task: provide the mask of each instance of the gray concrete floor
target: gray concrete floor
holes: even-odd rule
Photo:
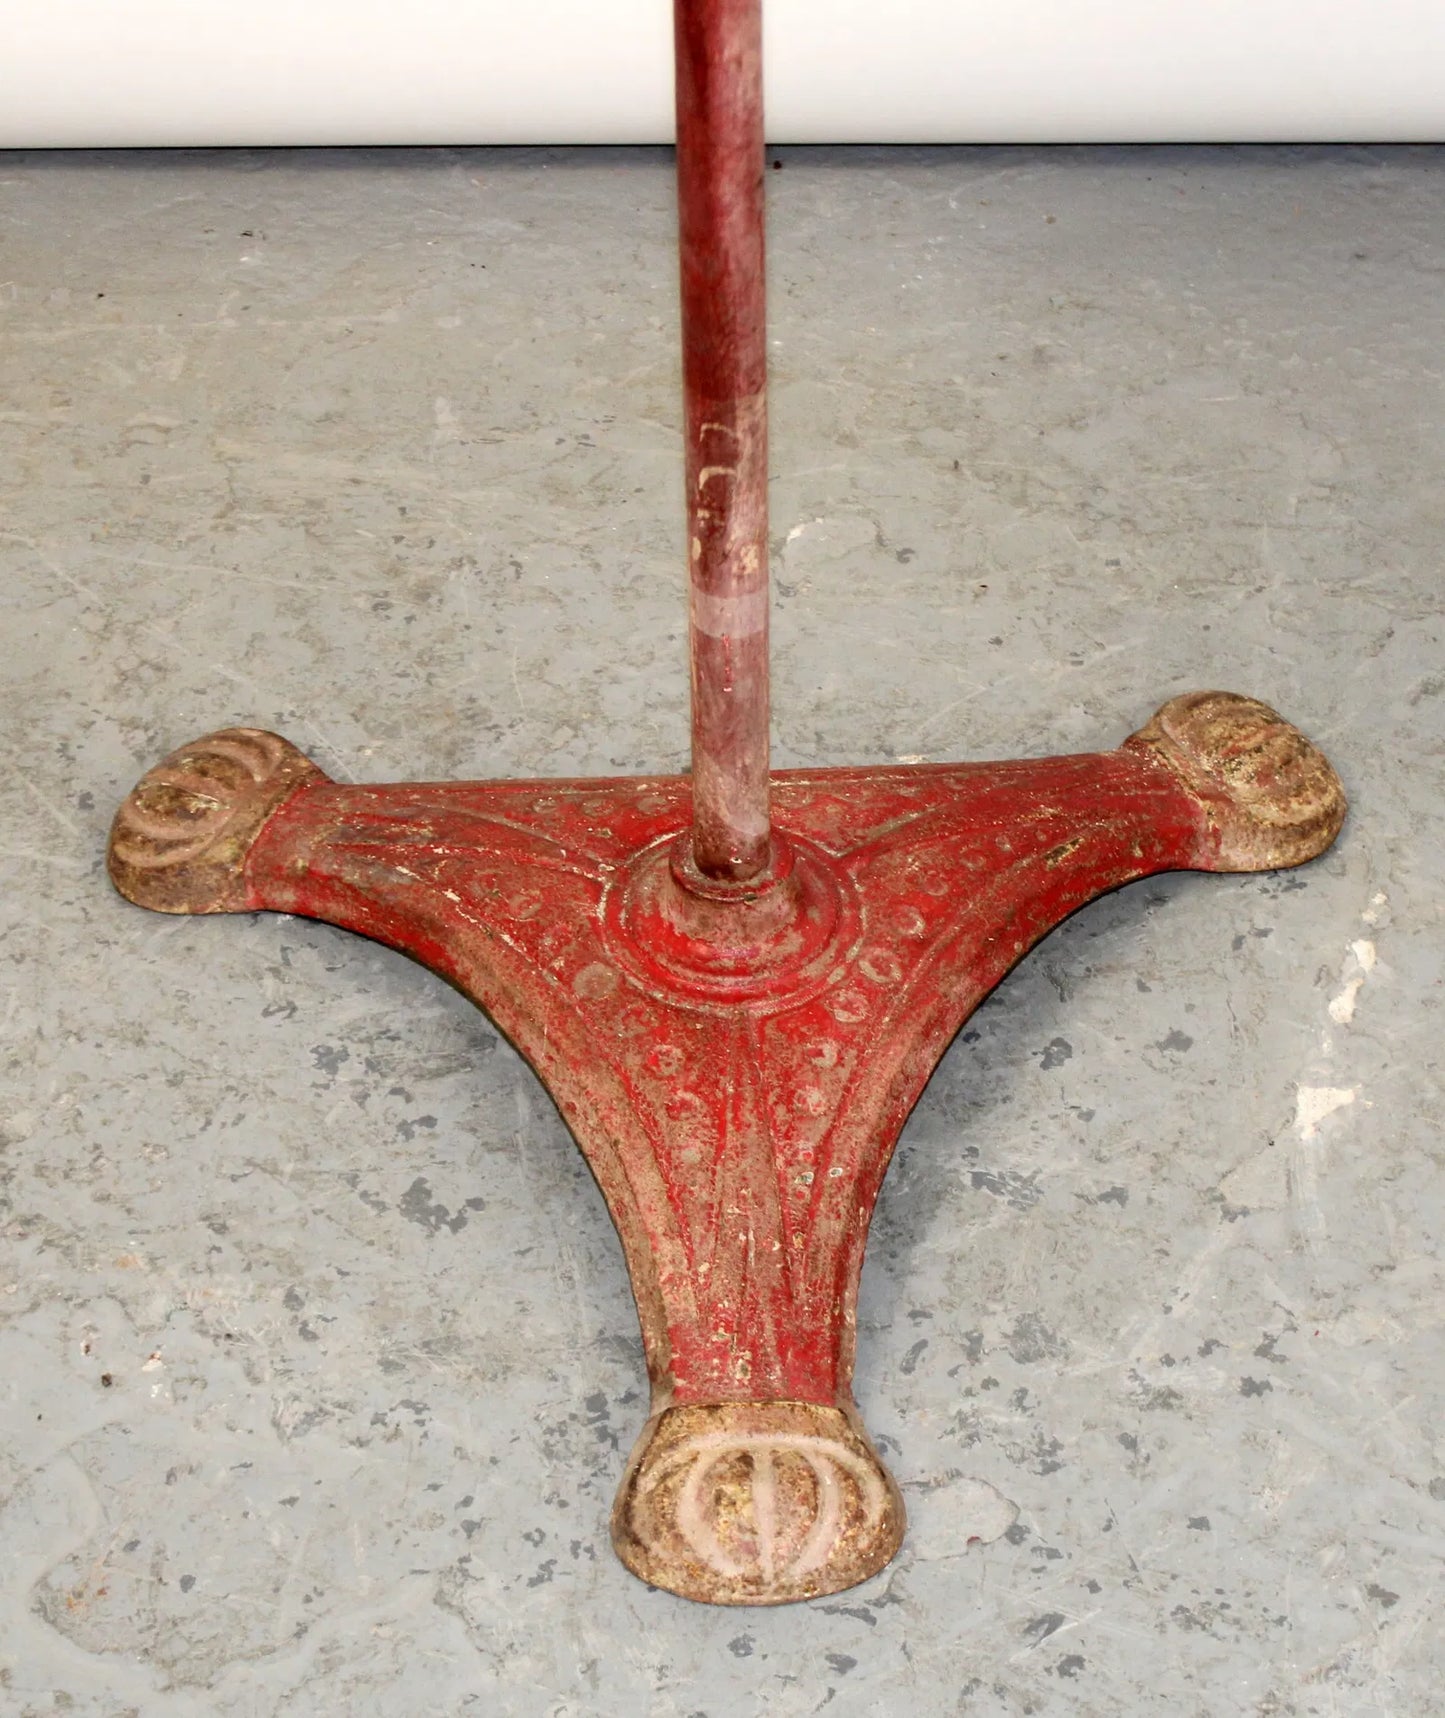
[[[685,757],[671,168],[664,153],[442,152],[0,157],[0,493],[5,1219],[0,1327],[0,1712],[167,1718],[829,1714],[1423,1714],[1439,1710],[1445,1505],[1440,1146],[1442,356],[1445,352],[1445,155],[1423,149],[794,152],[770,175],[777,762],[1009,755],[1112,745],[1172,693],[1214,684],[1272,700],[1331,752],[1354,804],[1338,848],[1299,875],[1159,879],[1081,912],[1008,979],[950,1051],[909,1125],[879,1210],[863,1290],[858,1397],[909,1498],[911,1533],[895,1566],[851,1595],[774,1613],[709,1611],[643,1588],[609,1554],[605,1517],[645,1400],[631,1298],[603,1204],[545,1094],[484,1019],[418,966],[328,927],[277,918],[166,921],[115,898],[100,863],[110,813],[141,770],[182,740],[233,721],[280,728],[336,774],[366,779],[675,768]],[[1019,1511],[1005,1536],[970,1546],[993,1487]]]

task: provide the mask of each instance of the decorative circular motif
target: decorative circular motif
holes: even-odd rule
[[[575,995],[586,1000],[600,1000],[610,996],[617,986],[618,978],[614,968],[603,962],[594,962],[581,969],[573,979],[572,988]]]
[[[845,869],[806,839],[789,832],[784,837],[788,866],[785,882],[757,903],[730,904],[711,922],[704,917],[716,907],[693,900],[677,881],[673,859],[678,836],[670,833],[633,855],[621,877],[609,885],[602,904],[602,930],[608,956],[627,979],[651,996],[710,1013],[742,1007],[761,1015],[794,1008],[822,993],[855,951],[861,925],[855,884]],[[714,923],[723,934],[708,935]]]
[[[836,1019],[844,1025],[855,1025],[861,1023],[869,1014],[869,1002],[861,991],[855,988],[841,990],[832,998],[829,1004],[830,1009]]]

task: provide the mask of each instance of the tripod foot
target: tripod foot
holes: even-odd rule
[[[1322,753],[1293,726],[1260,700],[1225,692],[1205,691],[1179,696],[1163,706],[1128,743],[1149,748],[1200,802],[1219,844],[1209,868],[1221,872],[1248,872],[1297,866],[1315,857],[1331,845],[1342,824],[1348,805],[1339,779]]]
[[[250,850],[266,821],[301,785],[325,779],[322,771],[289,742],[272,733],[252,728],[234,728],[216,732],[176,751],[146,773],[121,806],[113,823],[107,858],[109,873],[118,891],[133,903],[154,910],[178,914],[244,911],[251,907],[243,872]]]
[[[899,1548],[905,1527],[902,1498],[853,1410],[798,1401],[695,1404],[670,1407],[649,1420],[634,1451],[613,1512],[613,1544],[626,1567],[651,1584],[698,1602],[739,1605],[777,1604],[824,1595],[855,1585],[883,1568]]]

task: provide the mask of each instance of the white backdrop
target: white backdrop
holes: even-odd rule
[[[670,0],[216,0],[0,0],[0,146],[654,142],[671,138]],[[1445,0],[766,0],[768,133],[774,142],[1192,140],[1436,140],[1445,138]]]

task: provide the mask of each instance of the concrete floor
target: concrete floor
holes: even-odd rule
[[[678,768],[685,755],[671,166],[660,151],[0,156],[0,480],[6,1224],[1,1278],[0,1712],[141,1718],[897,1714],[1423,1714],[1439,1710],[1445,1499],[1440,1055],[1442,356],[1445,352],[1445,154],[1420,149],[783,152],[771,193],[777,763],[1007,755],[1112,745],[1174,692],[1217,684],[1274,701],[1332,754],[1354,806],[1337,849],[1298,875],[1163,878],[1080,913],[1009,978],[951,1049],[909,1125],[879,1210],[863,1290],[858,1397],[908,1496],[911,1532],[895,1566],[856,1592],[783,1612],[710,1611],[643,1588],[610,1555],[606,1513],[646,1399],[630,1295],[602,1201],[544,1093],[484,1019],[418,966],[331,928],[282,918],[163,920],[112,895],[101,864],[109,816],[139,772],[180,741],[233,721],[283,729],[335,774],[366,779]]]

